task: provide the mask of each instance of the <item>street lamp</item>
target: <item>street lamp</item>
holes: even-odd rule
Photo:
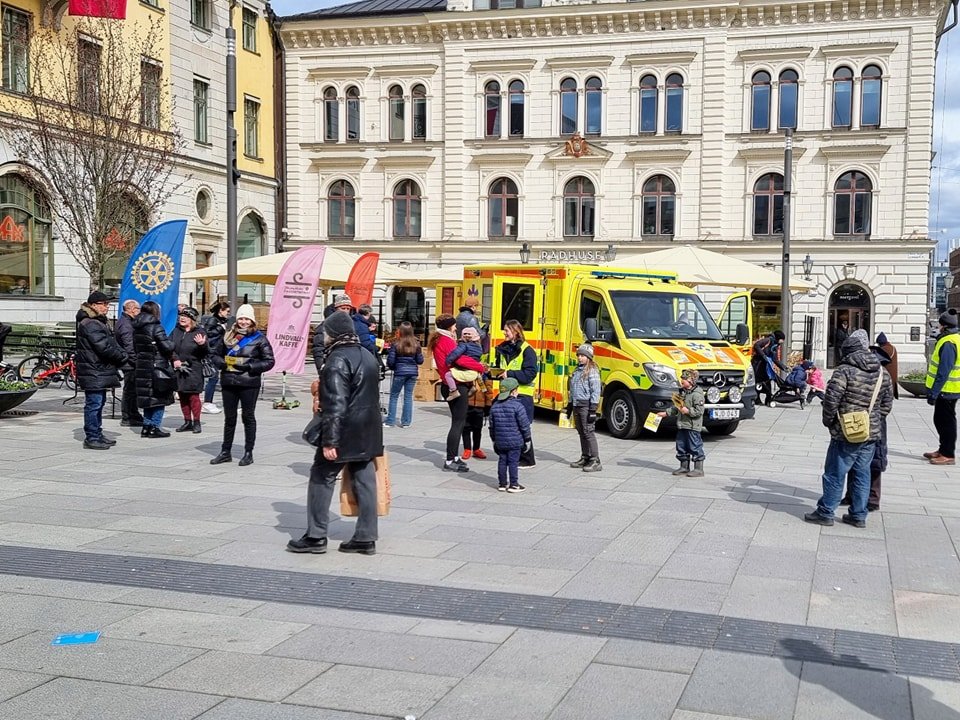
[[[617,251],[615,247],[611,242],[607,246],[605,254],[605,260],[608,262],[613,262],[616,258]]]
[[[531,255],[531,251],[528,243],[524,242],[521,247],[519,251],[521,262],[523,264],[528,264]]]
[[[814,262],[809,253],[807,253],[802,263],[804,274],[804,278],[807,282],[811,280],[811,275],[814,264]]]
[[[945,289],[949,290],[953,287],[955,280],[953,274],[948,272],[948,273],[944,275],[943,282]]]

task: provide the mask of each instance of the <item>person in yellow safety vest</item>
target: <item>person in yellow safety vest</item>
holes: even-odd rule
[[[933,422],[939,436],[939,445],[938,450],[922,454],[933,465],[954,465],[957,434],[956,403],[960,395],[960,333],[958,333],[958,315],[952,309],[939,316],[940,332],[930,358],[926,375],[927,403],[934,406]]]
[[[499,392],[499,380],[510,377],[519,382],[518,397],[531,423],[534,416],[534,395],[539,367],[539,359],[533,347],[525,341],[524,332],[520,322],[510,319],[503,325],[504,341],[490,351],[491,376],[494,380],[495,390]],[[536,465],[532,442],[521,452],[520,467],[531,467]]]

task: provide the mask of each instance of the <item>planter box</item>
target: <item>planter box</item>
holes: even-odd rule
[[[31,397],[39,389],[35,387],[24,390],[12,391],[0,391],[0,413],[7,411],[16,407]]]
[[[926,397],[927,392],[924,381],[918,381],[902,380],[903,379],[897,381],[901,388],[917,397]]]

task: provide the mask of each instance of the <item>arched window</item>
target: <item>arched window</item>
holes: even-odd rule
[[[355,219],[356,215],[355,202],[355,192],[353,186],[345,180],[338,180],[331,185],[327,196],[328,214],[328,224],[327,233],[330,238],[355,238]]]
[[[783,175],[776,173],[770,173],[762,176],[755,183],[753,193],[753,234],[761,236],[774,235],[783,235],[784,182]]]
[[[394,229],[393,236],[397,238],[412,237],[421,237],[421,195],[419,186],[412,180],[403,180],[395,186],[393,195],[394,211]]]
[[[339,135],[339,104],[336,87],[327,87],[324,91],[323,95],[324,99],[324,140],[328,142],[337,142]]]
[[[655,133],[657,128],[658,96],[658,92],[657,79],[652,75],[645,75],[640,82],[640,91],[639,110],[640,114],[639,125],[639,131],[642,133]]]
[[[576,177],[567,182],[564,188],[563,198],[564,210],[564,237],[593,237],[595,230],[595,189],[593,183],[586,177]]]
[[[663,175],[657,175],[649,179],[644,183],[642,193],[642,235],[649,236],[673,236],[675,229],[675,215],[676,195],[675,184],[671,179]]]
[[[834,205],[834,235],[870,235],[871,228],[872,184],[866,175],[857,171],[851,171],[840,176],[835,184]]]
[[[779,102],[778,125],[781,129],[791,128],[796,129],[797,127],[799,92],[799,77],[797,72],[790,68],[781,72],[779,78]]]
[[[395,141],[401,141],[405,139],[405,102],[403,94],[403,89],[398,85],[394,85],[389,88],[388,94],[389,98],[389,139]]]
[[[346,94],[347,129],[346,138],[348,142],[358,142],[360,138],[360,94],[359,89],[355,86],[347,87]]]
[[[602,118],[602,81],[597,77],[591,77],[586,81],[585,88],[585,106],[586,110],[585,123],[585,133],[589,135],[597,135],[601,134]]]
[[[485,84],[484,90],[485,108],[484,120],[485,124],[484,133],[486,137],[499,137],[501,130],[501,91],[499,83],[495,81],[491,81]]]
[[[413,120],[412,137],[416,140],[425,140],[427,133],[427,97],[425,85],[418,84],[413,86],[411,93],[412,97],[413,111]]]
[[[510,114],[509,121],[509,133],[511,137],[522,137],[524,134],[524,107],[525,103],[524,84],[521,80],[512,80],[509,85],[509,110]]]
[[[125,270],[133,250],[150,225],[148,214],[138,199],[130,193],[124,192],[111,199],[116,205],[108,209],[107,213],[115,219],[115,223],[107,232],[102,241],[104,257],[100,287],[110,294],[119,292]]]
[[[832,127],[850,127],[852,120],[852,99],[853,73],[848,67],[840,67],[835,70],[833,76],[833,108]]]
[[[516,184],[508,178],[501,178],[496,180],[491,184],[488,199],[488,236],[492,238],[511,237],[516,237],[518,233],[518,192]]]
[[[752,76],[751,101],[751,131],[768,131],[770,127],[771,87],[771,75],[765,71],[758,71]]]
[[[877,65],[870,65],[863,69],[861,80],[861,127],[879,127],[881,117],[882,71]]]
[[[560,131],[561,135],[573,135],[577,130],[578,101],[576,81],[572,78],[566,78],[561,82],[560,89]]]
[[[683,118],[683,98],[684,92],[682,76],[678,73],[671,73],[666,80],[666,111],[665,128],[666,132],[682,132]]]
[[[264,225],[258,216],[253,213],[247,213],[240,222],[237,233],[237,256],[239,260],[265,255],[266,235]],[[266,298],[263,284],[245,282],[238,282],[238,293],[241,297],[245,295],[252,301],[262,301]]]
[[[25,177],[13,173],[0,176],[0,294],[31,295],[52,295],[53,260],[51,234],[52,221],[49,202],[43,192]]]

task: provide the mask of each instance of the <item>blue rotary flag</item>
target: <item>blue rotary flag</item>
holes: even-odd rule
[[[141,305],[148,300],[158,303],[161,309],[161,323],[168,334],[176,326],[179,295],[179,282],[183,248],[187,226],[187,220],[172,220],[155,225],[143,236],[132,253],[123,277],[120,294],[120,305],[128,299],[137,300]]]

